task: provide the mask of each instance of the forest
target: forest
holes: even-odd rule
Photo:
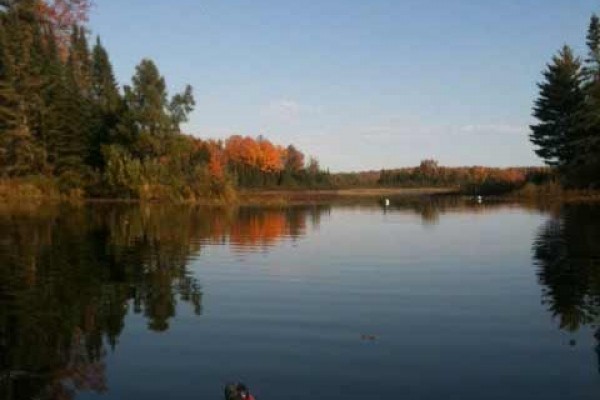
[[[181,127],[195,107],[193,88],[187,85],[180,93],[169,95],[166,81],[153,61],[145,58],[138,64],[130,84],[120,87],[115,77],[108,52],[98,37],[89,45],[90,34],[86,26],[90,3],[86,0],[5,0],[0,2],[0,180],[0,196],[54,196],[112,198],[190,200],[206,198],[228,200],[236,196],[236,188],[291,187],[315,188],[327,185],[328,175],[314,158],[306,159],[303,153],[292,145],[284,146],[275,145],[265,138],[234,135],[225,140],[203,140],[183,133]]]

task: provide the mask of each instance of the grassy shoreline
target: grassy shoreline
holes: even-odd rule
[[[455,187],[412,187],[408,188],[374,187],[366,187],[327,189],[241,189],[231,198],[199,198],[187,200],[174,200],[166,198],[144,199],[111,197],[99,198],[86,198],[82,191],[63,194],[53,182],[41,179],[24,181],[8,180],[0,180],[0,203],[32,202],[45,203],[58,203],[62,202],[98,204],[106,203],[155,204],[185,204],[219,206],[254,205],[281,206],[305,203],[316,203],[332,201],[351,201],[362,199],[406,198],[461,195],[470,196]],[[497,196],[487,196],[490,198],[517,201],[533,201],[561,203],[600,202],[600,190],[573,190],[565,189],[555,182],[541,185],[528,184],[518,190]]]

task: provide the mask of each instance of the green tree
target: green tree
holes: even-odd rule
[[[600,183],[600,85],[600,20],[595,14],[591,17],[587,37],[588,56],[585,61],[584,72],[584,79],[585,100],[581,112],[581,137],[572,144],[576,155],[574,165],[570,169],[568,178],[571,184],[579,186],[587,186]]]
[[[70,48],[67,64],[77,88],[81,91],[84,96],[89,96],[92,86],[92,62],[87,39],[87,35],[83,27],[75,25],[72,29]]]
[[[10,65],[13,87],[17,95],[20,109],[25,124],[31,135],[38,139],[41,135],[42,117],[44,106],[41,94],[43,86],[42,68],[43,52],[43,44],[41,27],[35,13],[35,0],[23,0],[13,4],[2,17],[5,31],[5,57]]]
[[[17,90],[21,83],[17,74],[20,65],[15,63],[15,57],[12,56],[9,42],[12,38],[6,31],[7,20],[3,18],[0,22],[0,168],[3,176],[22,176],[39,172],[43,163],[43,155],[41,150],[36,144],[34,138],[28,125],[27,104],[24,98]],[[13,21],[18,21],[18,16]],[[20,28],[20,24],[15,25]]]
[[[92,88],[92,95],[94,102],[98,104],[105,112],[115,112],[120,108],[121,98],[117,82],[115,78],[113,68],[107,51],[103,46],[99,37],[98,37],[92,52],[91,74]]]
[[[55,174],[64,178],[66,189],[82,187],[84,177],[88,171],[85,161],[90,151],[90,109],[89,102],[79,92],[71,71],[67,66],[67,71],[61,82],[59,82],[47,116],[49,160],[55,167]]]
[[[139,133],[157,136],[173,133],[179,133],[180,129],[179,125],[187,120],[187,115],[193,110],[194,102],[192,88],[188,85],[184,92],[175,96],[169,101],[166,83],[154,62],[145,58],[136,68],[136,73],[132,79],[132,86],[125,86],[125,101],[139,128]]]
[[[543,73],[545,80],[538,85],[540,91],[533,110],[534,117],[538,120],[537,124],[531,126],[530,140],[536,147],[535,152],[549,165],[556,166],[564,170],[570,166],[575,158],[574,143],[581,138],[580,112],[584,103],[584,93],[582,89],[582,78],[581,63],[579,59],[568,46],[564,46],[552,60]]]
[[[585,61],[584,73],[587,80],[596,80],[600,71],[600,18],[595,14],[593,14],[590,21],[586,38],[586,44],[588,48],[588,55]]]
[[[193,90],[191,86],[187,85],[183,93],[174,95],[169,105],[169,110],[171,117],[173,131],[180,133],[180,125],[188,121],[188,115],[193,111],[195,104],[195,100],[193,94]]]
[[[158,134],[168,133],[171,127],[171,119],[167,113],[168,97],[165,80],[160,74],[154,62],[145,58],[136,68],[136,73],[132,79],[132,86],[125,86],[125,100],[139,127],[141,134],[160,135]]]
[[[89,162],[92,167],[99,168],[104,166],[104,161],[102,153],[102,147],[110,143],[111,139],[116,139],[117,133],[117,127],[121,118],[123,110],[123,104],[110,60],[107,52],[101,43],[100,38],[98,38],[92,52],[91,69],[91,101],[93,109],[93,120],[90,141],[90,153]]]

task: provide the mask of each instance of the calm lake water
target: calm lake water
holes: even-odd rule
[[[600,395],[600,317],[600,206],[570,206],[548,209],[510,204],[475,204],[466,199],[395,201],[386,209],[377,202],[227,210],[210,208],[109,205],[73,207],[13,207],[0,209],[0,399],[222,399],[222,388],[229,381],[244,381],[259,399],[598,399]]]

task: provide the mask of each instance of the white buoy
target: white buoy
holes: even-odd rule
[[[478,195],[480,196],[477,196],[477,201],[480,205],[483,201],[483,200],[482,196]]]
[[[390,206],[390,200],[386,198],[385,201],[385,206],[388,207]]]

